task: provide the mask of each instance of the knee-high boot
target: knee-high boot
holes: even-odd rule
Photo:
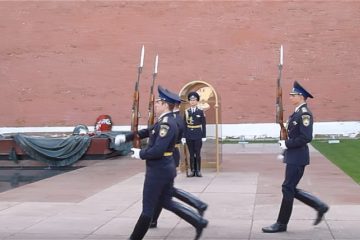
[[[148,230],[151,221],[151,217],[141,214],[137,222],[131,235],[129,240],[142,240]]]
[[[199,239],[202,233],[203,229],[207,226],[208,222],[206,219],[204,219],[199,215],[195,212],[188,208],[177,202],[173,201],[170,208],[167,209],[171,211],[190,224],[195,227],[196,231],[196,235],[194,239],[195,240]]]
[[[277,222],[284,225],[287,225],[290,219],[291,213],[292,213],[293,203],[293,199],[288,200],[283,198],[282,200],[280,209],[278,217]]]
[[[162,209],[162,205],[160,204],[155,208],[151,223],[149,228],[156,228],[157,226],[157,221],[161,213]]]
[[[316,210],[320,210],[326,206],[327,206],[326,204],[322,202],[322,201],[310,193],[308,192],[306,192],[300,189],[297,189],[295,193],[295,198]]]
[[[174,190],[173,197],[174,197],[193,207],[198,210],[199,213],[202,217],[203,215],[205,210],[207,209],[208,205],[204,202],[194,195],[187,192],[181,189],[174,188]]]
[[[197,155],[196,158],[196,176],[198,177],[202,177],[201,168],[201,159],[200,155]]]
[[[317,225],[322,220],[323,216],[328,210],[329,209],[328,205],[323,202],[318,198],[311,194],[300,189],[296,189],[295,194],[295,198],[309,206],[313,208],[317,211],[317,217],[315,220],[314,225]]]

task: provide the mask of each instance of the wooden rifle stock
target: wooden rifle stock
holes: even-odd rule
[[[184,153],[185,168],[187,178],[189,176],[188,171],[189,168],[188,163],[188,159],[187,155],[188,157],[187,150],[187,146],[186,144],[183,145]]]
[[[154,124],[155,116],[154,109],[155,99],[153,91],[154,87],[154,84],[156,77],[157,74],[155,72],[153,75],[152,84],[150,90],[149,104],[148,109],[148,115],[149,113],[148,120],[148,128],[152,127]]]
[[[282,89],[281,82],[282,66],[283,65],[279,64],[279,72],[277,80],[276,102],[276,124],[277,122],[280,126],[280,140],[286,140],[288,137],[287,130],[284,124],[284,120],[283,111],[284,113],[282,98]]]
[[[142,67],[139,67],[138,72],[138,76],[137,81],[135,85],[135,89],[133,99],[132,113],[131,122],[131,131],[132,131],[134,135],[133,142],[133,147],[136,148],[140,148],[141,146],[140,138],[138,134],[139,114],[139,97],[140,99],[139,92],[139,88],[140,76],[142,71]]]

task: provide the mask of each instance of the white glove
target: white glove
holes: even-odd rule
[[[205,142],[207,139],[206,138],[202,138],[202,142]]]
[[[278,141],[280,145],[280,148],[284,150],[288,148],[287,147],[285,143],[285,140],[281,140],[279,141]]]
[[[115,139],[114,143],[115,141],[115,145],[119,146],[121,143],[125,143],[126,142],[126,138],[124,134],[118,134],[120,135],[116,135]]]
[[[181,141],[184,146],[186,142],[186,138],[181,138]]]
[[[141,159],[140,156],[140,150],[142,149],[136,148],[131,148],[131,151],[133,151],[133,154],[131,156],[132,158]]]

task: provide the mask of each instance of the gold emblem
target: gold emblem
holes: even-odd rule
[[[194,121],[192,116],[191,116],[187,118],[187,124],[189,125],[193,125]]]
[[[160,138],[161,137],[165,137],[167,135],[169,128],[169,126],[165,125],[161,125],[159,133]]]
[[[302,122],[305,127],[309,126],[310,124],[310,115],[302,115]]]
[[[207,111],[210,107],[209,103],[207,102],[211,99],[210,98],[214,97],[214,94],[211,88],[209,87],[203,87],[199,89],[198,88],[197,92],[200,96],[200,100],[198,104],[198,107],[204,111]]]

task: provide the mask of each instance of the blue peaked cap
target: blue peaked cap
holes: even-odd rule
[[[299,94],[303,96],[304,96],[305,99],[309,97],[310,98],[315,98],[305,89],[296,81],[295,81],[293,85],[293,88],[291,92],[290,91],[290,95],[294,95]]]
[[[169,103],[174,104],[179,104],[181,103],[181,99],[180,98],[177,94],[173,93],[168,90],[164,88],[159,85],[158,87],[158,91],[159,99],[160,99]]]

